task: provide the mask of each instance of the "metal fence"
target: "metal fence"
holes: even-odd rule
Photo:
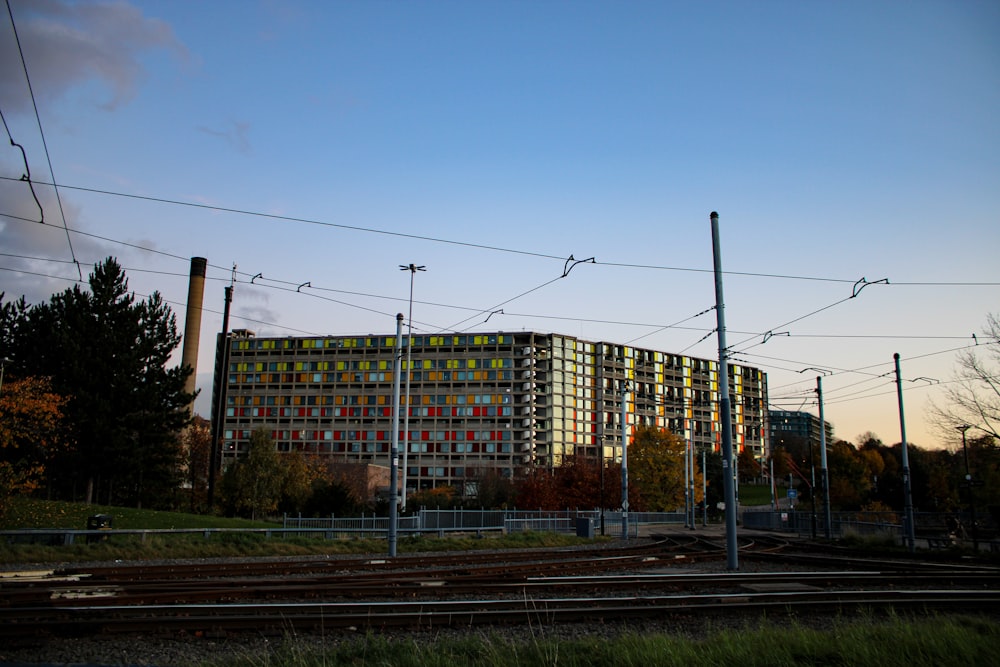
[[[371,538],[386,539],[389,531],[389,518],[372,515],[363,515],[359,517],[283,517],[281,527],[257,528],[127,529],[69,529],[65,528],[8,530],[0,531],[0,541],[10,544],[22,543],[70,545],[80,541],[92,542],[130,538],[144,542],[153,536],[186,535],[199,535],[207,540],[229,535],[258,535],[265,539],[304,536],[322,539]],[[569,533],[586,537],[597,536],[601,524],[601,513],[596,510],[531,511],[525,510],[440,510],[422,509],[413,515],[398,517],[397,534],[404,536],[426,534],[473,533],[498,532],[507,533],[531,531]],[[630,537],[638,536],[640,528],[652,525],[684,525],[686,516],[680,512],[652,513],[630,512],[628,516],[628,533]],[[605,511],[603,519],[604,533],[611,536],[621,536],[622,512]]]
[[[847,535],[892,537],[902,543],[904,536],[904,514],[896,512],[856,512],[831,512],[831,537],[838,538]],[[743,528],[797,533],[804,536],[825,536],[825,519],[823,513],[800,510],[745,510],[740,517]],[[914,532],[917,540],[968,540],[972,534],[972,519],[963,513],[914,512]],[[985,542],[997,539],[997,527],[992,519],[979,517],[975,526],[978,538]]]
[[[536,531],[570,533],[581,533],[581,520],[590,521],[590,530],[595,532],[600,523],[600,512],[596,510],[575,510],[547,511],[514,510],[422,509],[412,516],[399,517],[397,530],[401,534],[443,534],[458,532],[482,533],[487,532],[513,532]],[[289,531],[320,531],[336,537],[369,533],[384,535],[388,532],[388,519],[381,517],[340,518],[336,517],[294,517],[284,516],[282,528]],[[684,513],[629,513],[629,536],[636,536],[640,525],[659,524],[684,524]],[[606,533],[614,535],[621,532],[621,512],[607,512],[603,515]]]

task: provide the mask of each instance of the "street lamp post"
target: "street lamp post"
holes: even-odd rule
[[[405,511],[406,503],[406,492],[407,458],[409,446],[410,389],[412,336],[412,318],[414,277],[416,272],[426,270],[426,266],[411,264],[398,266],[401,270],[410,272],[409,308],[407,320],[407,330],[405,394],[403,452],[401,472],[401,493],[400,508]]]
[[[979,551],[978,540],[978,532],[974,499],[973,494],[973,482],[970,470],[966,438],[966,431],[972,426],[968,425],[962,425],[955,428],[961,432],[965,469],[965,486],[967,490],[972,526],[973,545],[976,553]]]

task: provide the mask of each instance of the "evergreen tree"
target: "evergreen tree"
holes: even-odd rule
[[[76,446],[72,452],[58,458],[51,466],[50,488],[56,496],[119,504],[168,504],[178,486],[181,429],[188,420],[188,407],[194,396],[183,391],[190,368],[166,368],[169,357],[180,341],[175,317],[157,292],[141,302],[129,293],[125,273],[112,257],[95,266],[89,278],[89,292],[76,286],[52,297],[48,303],[26,308],[13,304],[3,307],[1,339],[9,344],[10,354],[23,374],[51,377],[54,391],[69,398],[65,412]]]

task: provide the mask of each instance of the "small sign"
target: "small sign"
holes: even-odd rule
[[[787,497],[790,499],[796,499],[797,497],[797,490],[795,489],[788,489],[787,492]]]

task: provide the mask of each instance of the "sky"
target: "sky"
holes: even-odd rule
[[[9,0],[10,13],[0,17],[0,107],[12,142],[0,141],[0,291],[36,304],[70,287],[107,256],[117,258],[139,298],[157,291],[172,305],[183,329],[190,257],[209,259],[198,366],[198,413],[209,414],[215,334],[221,331],[224,287],[235,277],[231,324],[262,336],[394,334],[396,313],[408,314],[412,278],[413,333],[534,330],[718,360],[710,212],[718,211],[727,342],[732,360],[767,371],[771,406],[817,413],[816,376],[823,375],[824,414],[838,438],[853,441],[870,430],[888,444],[902,440],[893,355],[899,353],[907,441],[924,448],[954,447],[958,437],[940,437],[926,413],[955,378],[957,354],[980,343],[988,314],[1000,311],[1000,3],[986,1],[532,2],[119,1]],[[427,267],[415,275],[398,267],[411,263]]]

